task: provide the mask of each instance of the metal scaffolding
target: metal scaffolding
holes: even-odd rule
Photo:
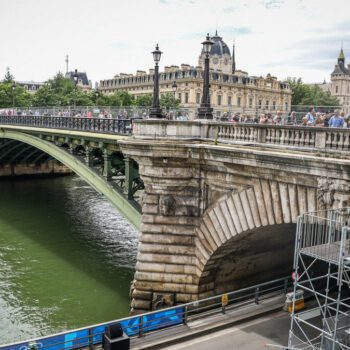
[[[313,350],[318,349],[327,350],[350,349],[350,208],[308,213],[299,217],[297,223],[294,264],[295,278],[291,325],[288,343],[288,349],[300,349]],[[299,312],[295,311],[296,302],[295,297],[297,291],[303,291],[313,307]]]

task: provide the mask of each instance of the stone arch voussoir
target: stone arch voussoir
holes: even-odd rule
[[[268,180],[255,179],[251,185],[230,192],[224,195],[206,210],[196,231],[195,240],[197,263],[197,271],[199,279],[199,298],[214,294],[213,270],[221,257],[230,252],[238,240],[253,232],[263,232],[267,230],[273,230],[274,225],[283,225],[290,230],[294,228],[298,215],[305,212],[317,210],[316,188],[308,188],[303,186]],[[280,228],[283,226],[275,226]]]

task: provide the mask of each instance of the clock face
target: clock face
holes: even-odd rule
[[[218,58],[213,58],[213,63],[216,64],[218,63]]]

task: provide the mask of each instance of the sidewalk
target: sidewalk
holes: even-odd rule
[[[230,339],[225,334],[234,334],[239,337],[239,342],[243,341],[244,344],[251,340],[249,334],[247,339],[244,340],[244,331],[242,335],[243,327],[250,327],[254,330],[255,324],[259,325],[260,329],[272,330],[272,333],[266,337],[264,335],[264,344],[278,340],[281,344],[285,343],[288,338],[283,336],[288,333],[290,322],[289,314],[281,310],[285,300],[285,296],[277,296],[263,300],[262,299],[258,305],[251,301],[241,304],[232,309],[227,310],[225,314],[219,312],[207,317],[195,320],[189,320],[188,325],[181,325],[148,334],[139,338],[133,338],[131,341],[131,349],[140,350],[163,349],[181,349],[187,343],[186,348],[195,349],[204,350],[200,337],[211,339],[217,338],[225,335],[224,339]],[[221,350],[226,347],[217,347],[215,339],[211,348],[205,347],[205,349],[210,349]],[[284,322],[279,322],[274,326],[269,324],[269,320],[280,319]],[[281,327],[275,335],[274,329],[277,325]],[[254,347],[246,347],[246,349],[258,349]],[[231,343],[229,349],[233,349],[232,345],[237,345]],[[194,341],[196,337],[199,341]],[[197,342],[200,347],[196,347]],[[239,349],[244,349],[244,347],[239,347]],[[179,344],[176,348],[175,344]]]

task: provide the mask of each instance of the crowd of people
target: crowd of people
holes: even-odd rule
[[[216,119],[219,121],[226,121],[236,123],[249,123],[273,125],[291,125],[324,127],[343,128],[350,128],[350,117],[345,117],[344,111],[336,110],[333,112],[322,113],[320,112],[316,112],[314,108],[310,108],[306,114],[303,114],[293,111],[288,114],[284,114],[280,111],[277,111],[275,115],[268,113],[263,113],[258,116],[252,116],[245,114],[237,113],[230,117],[225,113],[219,118]]]
[[[95,110],[89,109],[81,109],[78,108],[74,109],[0,109],[0,115],[13,116],[34,116],[41,117],[39,116],[54,117],[59,117],[94,118],[108,118],[129,119],[130,115],[129,111],[125,109],[123,110],[119,110],[115,112],[109,109],[99,109]]]
[[[291,125],[324,127],[341,128],[350,128],[350,116],[345,117],[344,111],[337,110],[330,112],[316,112],[314,108],[310,108],[307,113],[298,112],[293,111],[287,114],[280,111],[273,113],[263,113],[259,115],[251,115],[238,112],[233,114],[225,113],[215,118],[216,121],[239,123],[246,123],[276,125]],[[119,108],[114,110],[106,108],[102,109],[92,109],[86,108],[80,109],[79,107],[67,109],[63,108],[57,109],[0,109],[0,115],[13,116],[37,116],[60,117],[92,118],[115,119],[146,119],[150,116],[146,109],[135,110]],[[171,120],[180,120],[185,121],[191,119],[189,115],[181,111],[167,111],[164,115],[165,118]]]

